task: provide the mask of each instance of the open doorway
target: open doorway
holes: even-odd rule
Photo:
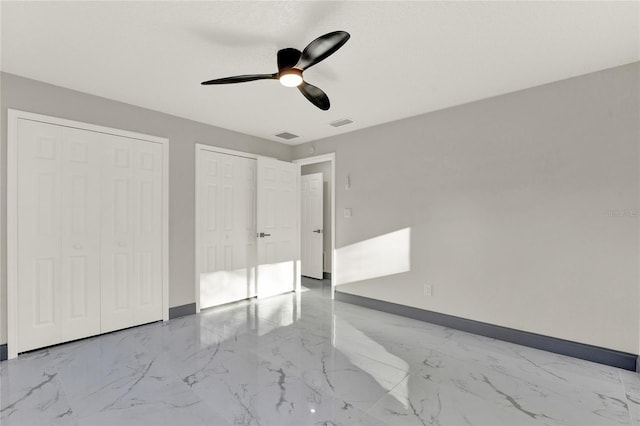
[[[313,260],[314,265],[305,265],[305,257],[302,257],[303,282],[310,286],[330,285],[330,297],[334,298],[334,285],[335,279],[334,270],[335,226],[335,153],[321,155],[292,161],[301,166],[301,182],[307,179],[310,183],[318,181],[318,175],[321,174],[322,190],[322,199],[320,203],[310,202],[307,208],[318,208],[319,203],[321,207],[321,227],[317,222],[308,225],[308,235],[305,235],[301,225],[301,246],[305,240],[310,243],[317,243],[322,242],[320,252],[316,253],[319,247],[309,250],[313,256],[321,256],[320,260]],[[311,191],[307,194],[312,198],[317,195],[317,191]],[[305,270],[308,275],[318,279],[317,281],[305,277]],[[305,206],[301,206],[301,210],[305,211]],[[301,205],[305,201],[301,197]]]

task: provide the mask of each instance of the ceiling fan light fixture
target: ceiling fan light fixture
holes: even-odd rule
[[[273,80],[278,79],[283,86],[290,87],[296,87],[305,98],[318,108],[325,111],[330,109],[330,101],[326,93],[319,88],[303,80],[302,74],[305,70],[332,55],[346,43],[350,36],[346,31],[333,31],[317,38],[311,42],[301,51],[294,48],[288,48],[280,49],[277,53],[278,72],[271,74],[247,74],[215,79],[202,82],[201,85],[213,85],[248,82],[258,80]]]
[[[296,87],[302,84],[303,80],[302,75],[302,71],[294,68],[289,68],[291,69],[284,70],[279,74],[278,78],[281,84],[286,87]]]

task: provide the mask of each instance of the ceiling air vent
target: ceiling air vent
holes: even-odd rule
[[[353,121],[349,119],[342,119],[329,123],[329,124],[334,127],[340,127],[349,124],[353,123]]]
[[[274,136],[287,140],[293,139],[298,137],[300,136],[287,132],[283,132],[276,135]]]

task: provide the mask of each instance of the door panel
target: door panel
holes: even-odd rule
[[[322,280],[324,271],[323,266],[323,180],[322,173],[306,175],[301,177],[301,194],[302,198],[301,203],[301,253],[302,275]]]
[[[106,332],[162,319],[161,253],[162,249],[162,148],[160,144],[121,137],[110,136],[104,143],[107,147],[104,157],[102,187],[107,201],[103,204],[101,246],[101,291],[102,331]]]
[[[61,293],[60,306],[63,323],[62,337],[63,341],[74,340],[100,333],[100,289],[99,244],[100,208],[101,196],[98,190],[100,183],[100,160],[102,152],[97,133],[78,129],[62,128],[63,136],[62,171],[63,195],[61,246]]]
[[[134,315],[134,324],[142,324],[162,319],[162,286],[158,284],[162,282],[161,272],[162,268],[162,174],[163,154],[161,145],[153,142],[137,141],[134,153],[134,180],[133,187],[134,211],[137,212],[134,223],[134,233],[133,237],[134,251],[134,286],[136,293],[133,298],[135,304]]]
[[[198,240],[197,259],[198,276],[200,287],[200,309],[247,298],[255,295],[255,179],[256,161],[248,158],[201,150],[198,153],[197,199],[197,236]]]
[[[34,272],[35,295],[35,318],[34,325],[38,327],[49,326],[59,327],[56,323],[56,312],[55,301],[57,298],[57,281],[55,271],[55,266],[56,262],[54,258],[39,258],[34,261],[35,273]]]
[[[19,173],[18,178],[18,237],[21,241],[18,245],[18,351],[23,351],[60,342],[62,331],[60,313],[57,305],[60,294],[60,267],[61,257],[59,240],[60,236],[61,198],[61,159],[62,137],[61,130],[54,126],[20,119],[18,130],[20,141],[18,148]]]
[[[106,197],[103,205],[101,235],[101,301],[102,331],[107,332],[135,325],[134,307],[135,303],[133,299],[136,294],[133,263],[134,249],[133,223],[134,197],[134,162],[135,142],[121,137],[113,137],[103,139],[105,152],[102,168],[102,191]]]
[[[257,187],[257,231],[264,237],[259,237],[257,241],[257,262],[258,297],[265,297],[295,290],[299,282],[299,226],[298,222],[299,202],[299,166],[294,164],[271,159],[258,158]]]

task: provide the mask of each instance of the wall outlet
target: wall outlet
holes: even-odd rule
[[[352,216],[352,209],[350,208],[345,208],[344,211],[344,217],[347,218],[351,218]]]
[[[432,296],[433,294],[433,290],[432,285],[428,284],[424,284],[424,296]]]

